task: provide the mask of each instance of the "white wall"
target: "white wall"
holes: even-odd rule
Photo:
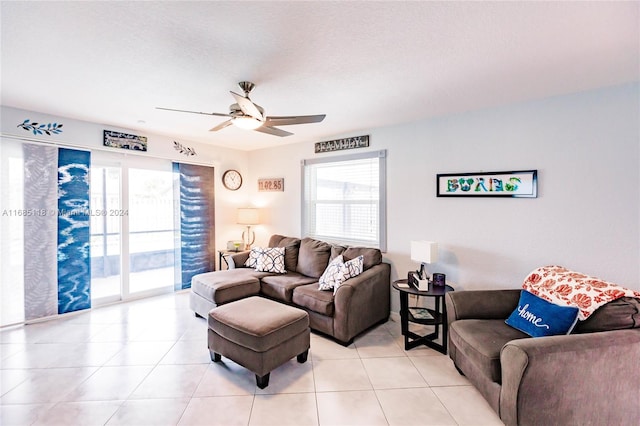
[[[388,149],[388,250],[384,259],[392,264],[392,280],[403,276],[417,265],[409,259],[409,241],[417,239],[439,241],[440,255],[438,263],[431,266],[430,272],[444,272],[457,289],[516,288],[533,268],[549,264],[557,264],[619,283],[633,289],[640,289],[640,119],[640,86],[628,85],[451,116],[391,127],[372,129],[338,137],[370,134],[371,150]],[[268,209],[270,220],[260,228],[258,243],[265,243],[271,233],[300,236],[300,160],[326,154],[313,154],[313,142],[254,151],[248,154],[251,185],[260,177],[285,177],[285,193],[256,193],[252,200]],[[516,170],[538,169],[538,197],[534,199],[509,199],[437,198],[435,186],[437,173]],[[398,310],[397,295],[393,295],[392,310]]]

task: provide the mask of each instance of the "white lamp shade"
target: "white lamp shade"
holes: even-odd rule
[[[411,260],[424,263],[436,263],[438,256],[438,246],[436,242],[428,241],[411,241]]]
[[[238,208],[237,213],[237,223],[243,225],[254,225],[259,224],[259,209],[255,208]]]

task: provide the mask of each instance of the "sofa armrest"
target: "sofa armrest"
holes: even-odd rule
[[[373,325],[388,318],[390,311],[390,265],[386,263],[381,263],[372,267],[356,277],[348,279],[338,289],[334,297],[334,337],[345,343],[349,342],[358,334]]]
[[[244,265],[249,256],[250,251],[243,251],[238,253],[230,254],[226,255],[229,270],[230,269],[234,269],[244,267]]]
[[[506,344],[501,351],[502,385],[500,400],[500,417],[507,425],[548,424],[636,424],[640,415],[640,397],[637,390],[640,379],[640,330],[634,329],[572,335],[567,335],[513,340]]]
[[[447,293],[445,299],[448,324],[452,324],[454,321],[464,319],[506,319],[512,312],[517,307],[521,290],[519,289],[507,289],[505,290],[481,290],[459,291],[451,292]]]

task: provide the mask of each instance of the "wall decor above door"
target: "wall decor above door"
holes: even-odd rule
[[[143,136],[133,135],[115,131],[103,130],[103,146],[112,147],[132,150],[141,151],[147,151],[147,138]]]

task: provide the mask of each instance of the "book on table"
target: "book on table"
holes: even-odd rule
[[[409,308],[409,311],[414,318],[417,319],[422,319],[426,320],[430,319],[434,319],[433,315],[425,308]]]

